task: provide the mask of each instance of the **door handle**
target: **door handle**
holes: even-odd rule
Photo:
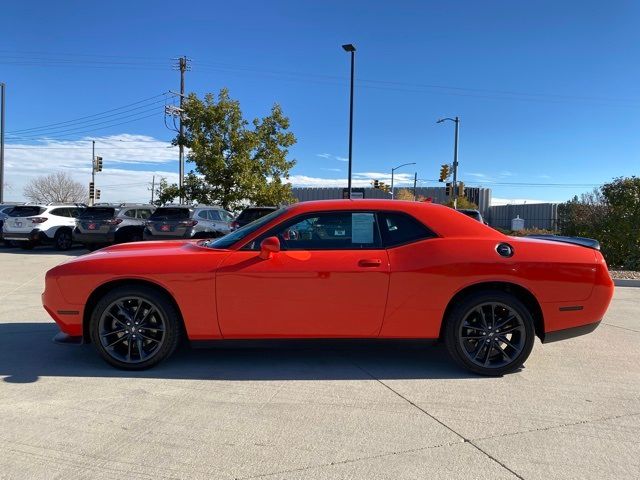
[[[363,259],[358,262],[359,267],[377,267],[381,266],[382,262],[380,259]]]

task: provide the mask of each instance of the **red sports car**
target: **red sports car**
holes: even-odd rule
[[[535,335],[545,343],[594,331],[606,311],[613,294],[613,284],[597,241],[568,237],[518,238],[507,236],[450,208],[426,203],[380,200],[340,200],[299,203],[276,211],[216,240],[139,242],[112,246],[67,262],[48,271],[42,304],[62,330],[59,341],[90,341],[109,364],[126,369],[146,369],[170,356],[184,335],[192,342],[209,342],[223,339],[348,338],[442,339],[454,359],[474,373],[500,375],[518,369],[531,353]]]

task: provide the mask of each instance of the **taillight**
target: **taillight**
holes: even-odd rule
[[[105,223],[108,225],[116,225],[120,224],[123,220],[119,218],[115,218],[117,219],[111,219],[106,221]]]
[[[46,217],[33,217],[29,219],[33,222],[31,223],[38,224],[43,223],[48,220],[47,219]]]
[[[180,222],[180,225],[184,226],[191,227],[195,226],[198,222],[197,220],[186,220]]]
[[[239,228],[239,224],[235,221],[233,221],[230,226],[232,230],[238,229]]]

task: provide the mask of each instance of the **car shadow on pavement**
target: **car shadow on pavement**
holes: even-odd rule
[[[89,251],[83,247],[72,247],[71,249],[63,251],[57,250],[51,246],[38,246],[31,249],[25,249],[18,247],[0,247],[0,254],[19,254],[32,256],[33,255],[50,255],[73,256],[80,256],[89,253]]]
[[[225,343],[206,349],[181,348],[168,360],[149,370],[134,372],[119,370],[108,365],[100,358],[91,345],[57,345],[51,340],[58,330],[54,323],[0,323],[0,375],[6,383],[31,383],[48,376],[67,377],[143,378],[246,381],[413,379],[447,379],[480,378],[458,367],[450,358],[442,345],[422,341],[324,340],[319,342],[301,341],[285,341],[262,343],[254,341]]]

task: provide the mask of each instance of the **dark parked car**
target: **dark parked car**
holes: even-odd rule
[[[234,221],[232,224],[232,228],[233,230],[237,229],[262,217],[278,209],[278,207],[272,206],[265,206],[261,207],[250,207],[243,210]]]
[[[232,217],[230,213],[218,206],[198,205],[194,206],[182,205],[159,207],[148,219],[143,236],[145,240],[160,240],[202,238],[215,238],[223,236],[230,232]]]
[[[472,209],[458,209],[457,211],[466,215],[482,223],[487,224],[487,223],[483,218],[481,214],[478,210]]]
[[[138,204],[106,204],[86,208],[76,220],[76,225],[73,231],[73,240],[92,250],[100,246],[116,243],[121,243],[142,240],[145,223],[157,207],[152,205]]]

